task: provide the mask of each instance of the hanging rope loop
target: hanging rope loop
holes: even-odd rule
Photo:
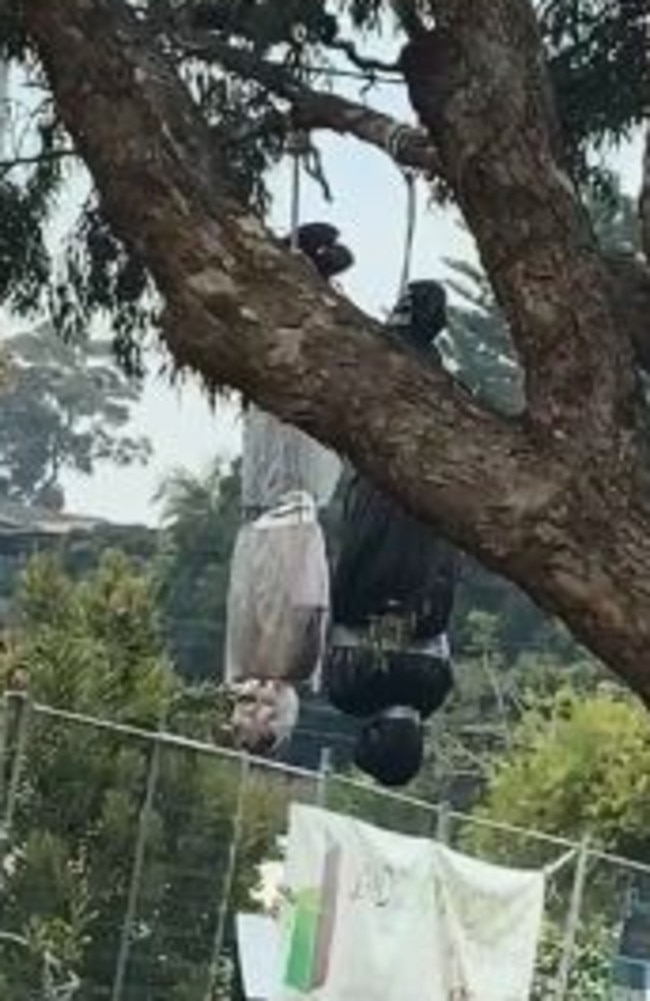
[[[308,156],[310,149],[310,140],[309,133],[303,129],[293,129],[288,133],[286,141],[286,149],[293,161],[292,172],[290,210],[290,246],[293,253],[298,251],[298,232],[300,224],[301,178],[301,170],[302,160]]]
[[[416,227],[417,205],[416,174],[413,170],[403,169],[403,174],[407,189],[406,220],[406,229],[402,268],[398,293],[398,297],[402,296],[406,289],[410,279],[413,253]]]
[[[405,241],[398,297],[404,293],[410,279],[411,267],[415,234],[417,210],[417,192],[416,188],[417,172],[414,168],[406,167],[400,162],[402,158],[402,145],[405,137],[411,133],[411,128],[403,123],[397,123],[388,130],[385,141],[385,147],[388,154],[398,166],[407,186],[406,225]]]
[[[290,156],[301,158],[307,156],[311,147],[309,133],[307,130],[299,128],[293,128],[288,131],[286,138],[285,147],[287,152]]]

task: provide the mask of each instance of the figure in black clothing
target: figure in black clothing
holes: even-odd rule
[[[423,756],[423,722],[444,703],[453,686],[447,631],[453,605],[457,559],[455,551],[432,527],[421,523],[363,477],[351,471],[345,483],[339,553],[332,579],[332,630],[323,676],[330,701],[341,712],[368,720],[361,731],[355,754],[357,765],[385,785],[400,785],[408,781],[418,772]],[[387,332],[416,353],[426,365],[440,363],[434,341],[446,324],[445,290],[434,280],[411,282],[388,321]]]

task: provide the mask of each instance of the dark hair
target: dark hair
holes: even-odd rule
[[[411,281],[400,297],[387,322],[387,328],[405,343],[425,353],[429,352],[435,341],[447,324],[447,299],[445,289],[438,281],[428,280]]]
[[[406,713],[393,710],[369,721],[362,729],[355,748],[354,761],[357,767],[383,785],[391,787],[404,785],[416,776],[422,764],[424,748],[424,741],[422,725],[416,714]]]

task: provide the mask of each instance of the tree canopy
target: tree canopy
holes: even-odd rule
[[[647,259],[599,246],[586,204],[590,189],[606,194],[609,182],[600,152],[638,129],[646,111],[646,16],[644,0],[533,3],[529,0],[353,0],[339,5],[268,0],[139,0],[3,0],[1,36],[43,98],[32,113],[31,144],[4,167],[2,227],[13,254],[5,254],[4,299],[23,311],[46,307],[70,337],[97,311],[113,312],[118,354],[128,365],[139,365],[137,330],[154,318],[176,365],[195,369],[211,389],[229,385],[336,448],[418,515],[441,526],[451,539],[525,588],[542,606],[560,615],[579,637],[646,699],[650,698],[648,582],[650,574],[650,509],[646,402],[639,373],[650,361],[647,321],[650,287]],[[434,194],[460,207],[506,325],[523,375],[523,406],[516,415],[498,416],[443,369],[423,367],[384,336],[380,326],[318,281],[308,263],[287,252],[264,227],[265,171],[286,149],[297,127],[310,135],[309,169],[321,171],[313,146],[320,128],[353,135],[430,178]],[[72,158],[85,163],[94,191],[62,261],[48,252],[45,224]],[[372,104],[372,83],[385,76],[403,82],[418,124],[396,122]],[[338,84],[349,71],[360,74],[370,86],[367,103],[352,101]],[[645,255],[650,243],[650,175],[641,192],[639,218]]]
[[[35,330],[8,338],[3,344],[7,358],[0,416],[0,496],[57,510],[64,506],[65,497],[61,479],[64,472],[80,472],[91,476],[98,461],[111,461],[121,465],[146,460],[149,454],[149,442],[143,438],[125,432],[140,388],[111,365],[110,344],[75,345],[56,337],[50,327],[46,325]]]
[[[132,741],[113,732],[36,715],[29,723],[12,829],[3,832],[3,890],[0,900],[1,930],[25,940],[21,948],[5,937],[0,942],[0,996],[22,1001],[41,995],[42,960],[47,950],[63,965],[57,976],[63,983],[72,973],[81,981],[84,998],[104,999],[112,986],[133,863],[138,821],[151,769],[153,742]],[[20,622],[0,658],[0,685],[21,674],[34,701],[154,729],[165,719],[173,726],[178,710],[195,736],[203,735],[205,706],[197,710],[163,655],[151,581],[118,552],[107,552],[96,570],[75,583],[52,556],[39,556],[27,566],[19,596]],[[237,763],[167,746],[161,753],[149,824],[125,996],[139,997],[144,988],[183,1001],[205,996],[241,774]],[[232,906],[243,906],[258,881],[257,865],[271,854],[284,817],[284,792],[251,775],[246,796]],[[9,778],[18,742],[18,720],[10,712],[2,746],[3,779]]]
[[[648,758],[650,754],[650,730],[646,713],[619,694],[604,690],[587,695],[565,687],[546,707],[539,703],[525,715],[518,726],[510,753],[495,761],[485,797],[478,815],[524,828],[580,839],[584,834],[590,834],[595,842],[612,851],[648,862]],[[511,854],[513,845],[499,831],[478,828],[473,837],[473,847],[495,852],[500,838],[501,848]]]
[[[157,597],[164,633],[175,666],[185,678],[221,678],[223,653],[225,645],[226,607],[231,554],[239,521],[239,477],[236,471],[227,471],[219,460],[202,477],[178,470],[163,483],[159,495],[163,503],[163,524],[154,571]]]

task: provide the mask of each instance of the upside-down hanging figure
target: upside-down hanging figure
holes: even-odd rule
[[[323,675],[330,702],[340,711],[364,720],[355,751],[356,765],[385,785],[400,785],[410,780],[421,767],[424,742],[424,722],[444,703],[453,686],[447,630],[453,606],[457,560],[456,552],[432,527],[420,523],[366,479],[352,472],[346,478],[338,560],[333,574],[332,595],[332,630]],[[434,281],[418,281],[409,284],[388,322],[388,332],[418,354],[424,364],[440,364],[434,341],[446,325],[446,299],[443,287]]]
[[[296,688],[318,675],[325,647],[330,605],[330,580],[324,540],[317,511],[329,501],[340,473],[339,459],[301,431],[250,404],[244,410],[242,473],[242,524],[233,552],[227,608],[226,682],[235,696],[231,725],[235,745],[254,754],[271,754],[289,739],[298,719],[299,701]],[[328,280],[348,269],[353,260],[350,251],[338,241],[338,231],[327,224],[317,223],[302,225],[297,232],[297,249],[310,259],[322,277]]]

